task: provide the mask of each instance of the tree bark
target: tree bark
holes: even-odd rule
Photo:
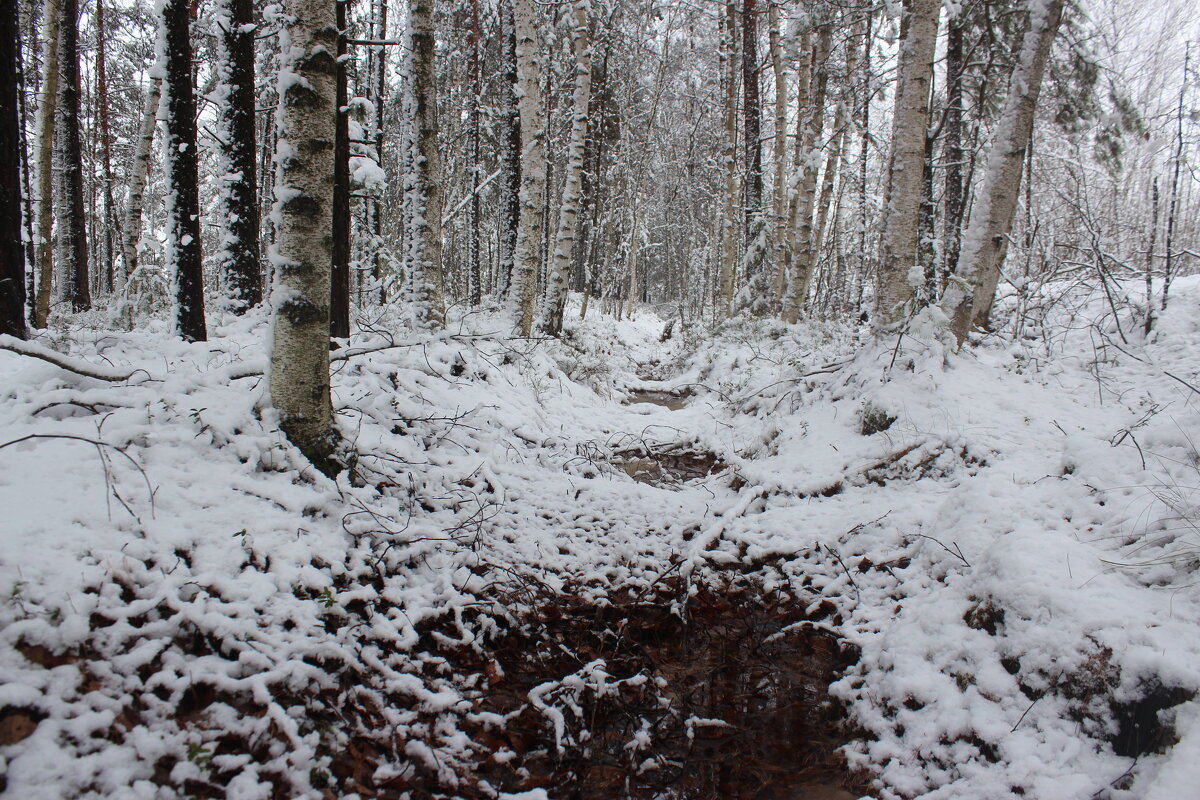
[[[409,267],[415,313],[420,323],[440,328],[444,323],[442,236],[443,193],[441,155],[438,144],[438,129],[435,55],[434,0],[414,0],[411,4],[413,121],[415,131],[414,198],[417,210],[413,225]]]
[[[757,52],[757,0],[743,0],[742,19],[742,66],[744,134],[743,144],[744,154],[744,197],[743,202],[744,220],[743,225],[747,248],[753,246],[752,233],[756,220],[762,213],[763,184],[761,150],[761,105],[759,71]]]
[[[879,283],[875,325],[880,332],[892,329],[905,320],[916,287],[908,274],[917,261],[918,222],[922,193],[925,147],[928,124],[928,101],[941,0],[911,0],[905,13],[898,69],[898,81],[894,104],[892,146],[889,164],[880,250]]]
[[[482,300],[482,280],[480,260],[480,234],[481,212],[480,183],[481,165],[481,118],[480,107],[483,90],[479,4],[479,0],[470,0],[469,57],[468,67],[470,83],[468,105],[470,137],[469,151],[471,181],[470,185],[471,191],[467,262],[468,272],[468,302],[471,307],[478,307]]]
[[[946,47],[947,105],[943,144],[943,159],[946,164],[944,183],[944,211],[942,239],[942,273],[943,281],[956,267],[961,241],[961,229],[964,207],[963,162],[963,88],[962,83],[964,68],[963,37],[963,24],[960,13],[949,22]]]
[[[972,325],[986,325],[998,283],[1020,190],[1026,150],[1032,133],[1036,105],[1048,56],[1062,19],[1064,0],[1030,0],[1029,18],[1020,51],[990,150],[983,184],[965,236],[957,270],[957,280],[948,287],[943,299],[943,306],[951,320],[952,331],[960,344],[965,340]]]
[[[187,341],[205,341],[207,337],[204,313],[203,280],[199,215],[199,192],[195,94],[192,82],[192,50],[190,36],[191,0],[165,0],[161,7],[165,65],[164,89],[166,108],[166,128],[164,146],[164,162],[168,188],[165,259],[172,276],[173,289],[175,333]]]
[[[575,22],[573,29],[573,48],[576,62],[571,135],[557,231],[555,236],[550,275],[548,284],[546,332],[557,337],[561,332],[567,293],[567,284],[571,267],[578,223],[584,155],[588,135],[589,119],[588,115],[591,77],[591,48],[588,37],[589,0],[575,0],[573,7]]]
[[[37,328],[46,328],[49,313],[54,269],[52,232],[54,215],[54,188],[53,175],[56,111],[59,75],[59,23],[61,15],[61,0],[46,0],[43,10],[42,84],[38,102],[35,134],[37,193],[36,266],[38,278],[36,292],[33,325]]]
[[[520,210],[514,256],[514,276],[516,307],[519,335],[528,336],[532,333],[539,263],[545,179],[545,160],[541,89],[541,60],[537,29],[536,6],[533,0],[515,0],[516,59],[518,74],[517,90],[521,132],[521,151]]]
[[[59,58],[58,95],[56,105],[56,152],[59,175],[58,194],[55,205],[59,213],[57,238],[59,246],[58,259],[63,298],[76,313],[91,308],[88,268],[88,248],[83,190],[82,151],[80,116],[80,80],[78,50],[78,0],[63,0],[58,26]]]
[[[719,320],[728,317],[732,307],[737,259],[738,226],[736,219],[738,201],[738,168],[736,156],[737,134],[737,99],[739,63],[737,57],[737,14],[733,0],[725,0],[721,51],[723,94],[723,133],[722,162],[725,168],[725,187],[721,214],[719,284],[716,302],[716,315]]]
[[[138,261],[137,249],[141,233],[145,187],[150,165],[153,142],[162,93],[162,76],[156,75],[151,77],[147,93],[140,132],[130,174],[128,196],[122,233],[122,253],[124,274],[127,278],[137,269]]]
[[[333,170],[336,116],[337,25],[331,0],[285,0],[283,6],[290,20],[281,35],[283,59],[278,91],[275,214],[278,230],[272,255],[275,277],[271,301],[273,308],[269,391],[285,435],[319,467],[326,465],[334,447],[329,376],[329,318],[332,229]]]
[[[22,241],[22,229],[20,156],[22,152],[18,92],[19,9],[17,2],[7,2],[0,10],[0,335],[6,334],[21,339],[26,338],[25,301],[25,254]]]
[[[101,196],[103,208],[101,230],[98,242],[103,245],[103,259],[99,262],[103,267],[101,283],[104,291],[111,292],[115,286],[113,239],[115,224],[115,216],[112,189],[111,140],[107,83],[106,44],[107,36],[105,27],[104,0],[96,0],[94,12],[96,31],[96,51],[95,62],[96,98],[101,165],[103,170]]]
[[[254,25],[252,0],[218,0],[215,6],[220,81],[223,85],[219,116],[224,175],[221,180],[221,244],[217,258],[225,283],[230,309],[239,314],[262,302],[262,282],[259,258],[259,211],[255,114],[256,98],[255,94]]]
[[[517,93],[518,73],[516,54],[516,39],[513,0],[503,0],[499,3],[500,25],[500,44],[502,84],[507,90],[502,93],[501,124],[499,133],[500,159],[503,170],[500,191],[498,265],[499,294],[503,297],[508,297],[513,278],[515,249],[518,235],[521,204],[520,200],[522,143]]]
[[[798,131],[797,166],[800,172],[789,225],[795,230],[795,243],[791,258],[791,271],[783,307],[785,322],[796,323],[805,305],[812,275],[816,252],[816,234],[813,219],[816,197],[828,78],[828,64],[832,39],[832,25],[824,21],[817,28],[812,51],[811,80],[810,94],[802,99],[805,109],[801,116],[803,127]]]
[[[334,0],[336,9],[335,17],[338,29],[336,83],[336,115],[332,206],[331,281],[330,333],[331,338],[344,339],[350,337],[350,275],[351,241],[350,186],[349,162],[350,156],[349,119],[347,110],[348,96],[348,71],[345,57],[347,53],[346,33],[348,0]]]

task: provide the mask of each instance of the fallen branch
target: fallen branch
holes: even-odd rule
[[[134,375],[145,370],[139,368],[129,371],[124,371],[98,365],[60,353],[35,343],[22,340],[4,333],[0,338],[0,349],[48,362],[65,370],[82,376],[109,382],[122,382],[128,380]]]

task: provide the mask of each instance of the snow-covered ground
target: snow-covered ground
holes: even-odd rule
[[[858,734],[845,753],[882,798],[1187,798],[1200,778],[1200,589],[1200,452],[1200,280],[1183,280],[1151,338],[1113,327],[1091,304],[1016,342],[996,338],[956,354],[924,323],[901,341],[875,343],[844,327],[739,321],[711,333],[680,326],[662,343],[663,320],[649,313],[571,323],[563,343],[511,340],[502,314],[467,314],[439,336],[362,334],[334,363],[334,408],[357,465],[334,481],[309,468],[278,432],[263,398],[262,317],[214,319],[212,343],[180,344],[157,327],[124,335],[78,319],[38,343],[102,367],[107,380],[83,377],[29,356],[0,351],[0,769],[12,798],[393,797],[425,775],[451,797],[519,796],[525,786],[488,784],[477,767],[505,756],[479,732],[504,729],[507,717],[485,710],[489,669],[447,654],[470,651],[486,660],[488,643],[556,592],[604,607],[677,571],[686,588],[728,568],[752,570],[765,591],[782,590],[813,610],[860,654],[833,689]],[[588,693],[621,692],[621,681],[596,663],[572,676],[551,675],[527,701],[545,720],[547,746],[576,746],[568,720]],[[672,448],[715,456],[715,474],[690,480],[633,481],[638,460]],[[636,390],[687,390],[684,408],[627,401]],[[346,753],[362,748],[371,772],[345,778]],[[639,741],[629,757],[652,758],[653,742]]]

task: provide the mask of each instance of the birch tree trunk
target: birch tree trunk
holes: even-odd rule
[[[792,270],[789,278],[787,294],[783,305],[785,322],[795,324],[804,308],[809,290],[816,253],[816,236],[813,218],[815,207],[828,78],[828,66],[832,37],[832,25],[823,21],[817,28],[812,53],[810,96],[806,98],[803,129],[798,132],[797,164],[800,171],[791,224],[796,232],[795,248],[792,257]]]
[[[8,2],[0,10],[0,335],[10,335],[23,340],[26,336],[25,311],[25,255],[22,240],[22,230],[20,157],[22,153],[18,99],[19,8],[17,2]]]
[[[960,344],[965,340],[972,325],[986,325],[998,283],[1021,185],[1025,154],[1032,132],[1035,111],[1047,59],[1062,18],[1064,0],[1030,0],[1028,21],[1019,55],[989,153],[986,174],[964,238],[955,282],[947,287],[942,306],[950,318],[952,331]]]
[[[55,127],[57,169],[59,173],[58,190],[55,206],[58,213],[58,264],[63,298],[77,313],[91,308],[88,268],[88,248],[83,190],[82,149],[80,117],[80,80],[78,50],[78,0],[63,0],[58,26],[59,58],[58,94],[55,109],[57,116]]]
[[[545,178],[545,154],[540,81],[541,73],[541,57],[536,24],[536,6],[534,0],[515,0],[516,61],[518,74],[517,90],[521,132],[520,212],[514,255],[514,279],[519,335],[530,336],[533,327],[537,277],[539,264]]]
[[[253,5],[252,0],[218,0],[213,9],[218,27],[216,38],[219,67],[219,116],[220,146],[225,173],[221,181],[221,237],[217,261],[222,272],[231,310],[242,313],[263,301],[259,259],[259,210],[257,192],[257,152],[255,118],[255,91]]]
[[[769,42],[769,52],[774,81],[774,108],[772,153],[774,162],[774,177],[771,234],[773,260],[777,266],[774,290],[774,297],[777,303],[781,299],[782,287],[780,280],[782,272],[778,267],[783,261],[783,252],[787,243],[787,213],[788,197],[787,176],[789,159],[788,154],[786,125],[787,121],[787,84],[783,61],[781,27],[777,2],[770,2],[768,6]]]
[[[333,156],[336,119],[335,99],[337,31],[333,3],[328,0],[285,0],[284,9],[290,20],[280,35],[283,56],[278,88],[275,213],[277,221],[276,243],[272,252],[274,274],[271,357],[269,391],[285,435],[319,467],[326,463],[334,447],[329,378],[329,318],[332,227]]]
[[[124,276],[129,277],[137,268],[138,260],[137,249],[141,234],[145,186],[149,169],[154,136],[161,99],[161,75],[155,75],[150,78],[137,146],[133,161],[129,182],[128,197],[122,230],[122,255]]]
[[[190,38],[191,0],[164,0],[160,8],[165,64],[164,92],[166,109],[166,133],[164,143],[164,162],[168,188],[165,260],[172,275],[175,333],[187,341],[205,341],[207,337],[204,312],[202,258],[201,253],[196,107],[192,77],[192,50]]]
[[[561,333],[564,312],[567,296],[567,285],[573,257],[580,207],[582,173],[589,123],[588,112],[590,96],[591,70],[591,48],[588,37],[589,0],[576,0],[573,5],[575,20],[573,31],[573,47],[576,63],[573,95],[572,126],[563,191],[547,290],[545,331],[555,337]]]
[[[52,234],[54,214],[53,203],[53,168],[59,60],[59,22],[61,14],[61,0],[46,0],[43,10],[42,84],[38,102],[35,137],[37,190],[36,267],[38,276],[34,310],[33,327],[45,328],[48,320],[54,269]]]
[[[889,163],[880,249],[879,282],[875,325],[878,331],[888,331],[905,320],[916,287],[908,272],[917,264],[918,225],[923,183],[925,146],[929,112],[928,101],[941,0],[911,0],[903,19],[896,94],[894,103],[892,145]]]
[[[413,0],[410,13],[412,44],[412,75],[414,110],[415,156],[415,186],[417,212],[411,245],[410,269],[416,304],[415,311],[419,322],[438,328],[444,324],[442,245],[443,186],[441,153],[438,146],[438,132],[434,24],[434,0]]]

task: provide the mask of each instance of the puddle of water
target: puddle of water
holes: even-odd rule
[[[633,389],[627,391],[627,397],[622,403],[626,405],[641,403],[648,403],[660,406],[673,411],[685,408],[691,393],[686,391],[678,391]]]

